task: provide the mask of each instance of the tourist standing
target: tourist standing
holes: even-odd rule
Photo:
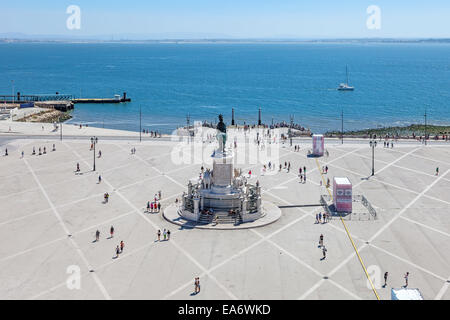
[[[116,251],[115,249],[116,253],[116,258],[118,258],[120,253],[120,249],[118,244],[116,247]]]
[[[388,272],[385,272],[384,275],[384,286],[382,287],[386,287],[387,286]]]
[[[200,291],[200,282],[199,277],[196,277],[194,282],[195,290],[195,294],[198,294]]]
[[[322,246],[323,259],[322,260],[326,259],[326,255],[327,249],[326,250],[325,246]]]
[[[324,237],[322,233],[319,238],[319,247],[322,248],[323,246],[323,241]]]
[[[123,239],[120,243],[120,252],[122,253],[124,248],[124,244]]]
[[[160,229],[159,231],[158,229],[157,234],[158,241],[160,241],[161,233]]]
[[[96,242],[99,241],[100,236],[100,232],[98,229],[96,232]]]
[[[405,283],[405,287],[404,285],[405,288],[409,286],[408,285],[409,272],[406,272],[405,277],[404,275]]]
[[[110,238],[113,238],[114,234],[114,228],[115,227],[111,226],[110,231]]]
[[[167,230],[167,235],[169,241],[170,239],[170,234],[171,234],[170,230]]]

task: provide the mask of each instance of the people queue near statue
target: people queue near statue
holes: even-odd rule
[[[147,213],[159,213],[161,209],[161,205],[160,201],[162,197],[162,192],[160,191],[158,191],[158,193],[154,195],[154,197],[152,201],[148,201],[147,203],[146,210]]]

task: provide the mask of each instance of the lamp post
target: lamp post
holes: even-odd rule
[[[140,135],[139,138],[141,143],[142,141],[142,110],[140,105],[140,111],[139,116],[140,126],[139,133],[140,131]]]
[[[11,80],[12,86],[12,102],[14,105],[15,101],[14,88],[14,80]]]
[[[344,114],[343,109],[342,107],[341,116],[341,144],[344,144]]]
[[[95,157],[96,153],[95,149],[96,145],[98,142],[98,138],[96,137],[91,137],[91,142],[93,146],[93,152],[94,150],[93,156],[94,154],[93,161],[93,171],[96,171]]]
[[[427,145],[427,111],[425,108],[424,119],[425,121],[424,136],[425,145]]]
[[[370,175],[374,176],[374,150],[377,145],[377,142],[375,138],[373,138],[370,142],[370,144],[369,142],[371,149],[372,147],[372,174]]]

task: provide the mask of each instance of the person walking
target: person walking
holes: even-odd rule
[[[324,245],[323,247],[322,245],[322,250],[323,256],[322,260],[325,260],[326,258],[326,254],[327,250]]]
[[[388,272],[385,272],[384,275],[384,283],[383,287],[386,287],[387,286]]]
[[[100,184],[102,180],[102,178],[100,174],[98,177],[98,183]]]
[[[148,201],[147,204],[147,213],[150,212],[150,201]]]
[[[113,238],[114,236],[114,231],[115,231],[113,226],[111,226],[110,231],[110,238]]]
[[[322,233],[319,238],[319,247],[322,248],[323,246],[323,241],[324,237]]]
[[[120,253],[120,249],[118,244],[116,247],[116,251],[115,249],[116,253],[116,258],[118,258]]]
[[[166,241],[167,233],[166,229],[163,230],[163,235],[164,241]]]
[[[166,239],[170,240],[170,234],[171,234],[170,230],[167,230],[167,236],[168,238]]]
[[[440,175],[439,174],[439,167],[436,167],[436,176]]]
[[[405,283],[405,287],[404,285],[405,288],[409,286],[408,285],[409,272],[406,272],[405,277],[404,275]]]
[[[157,206],[158,208],[158,212],[160,212],[161,208],[161,204],[159,201]]]
[[[157,234],[158,241],[160,241],[161,233],[160,229],[159,231],[158,229]]]
[[[123,239],[120,243],[120,252],[122,253],[124,248],[124,244]]]
[[[100,237],[100,232],[98,229],[96,232],[96,242],[98,242]]]

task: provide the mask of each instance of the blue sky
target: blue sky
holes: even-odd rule
[[[317,0],[313,1],[295,0],[176,0],[52,0],[1,0],[0,9],[0,33],[16,33],[66,35],[78,36],[103,35],[118,36],[122,34],[162,35],[167,34],[192,34],[246,38],[271,37],[325,38],[354,37],[450,37],[450,0],[431,0],[427,1],[409,0]],[[81,9],[81,30],[67,30],[66,25],[67,15],[66,8],[70,5],[78,5]],[[378,5],[381,10],[381,30],[369,30],[366,26],[367,15],[366,10],[369,5]]]

